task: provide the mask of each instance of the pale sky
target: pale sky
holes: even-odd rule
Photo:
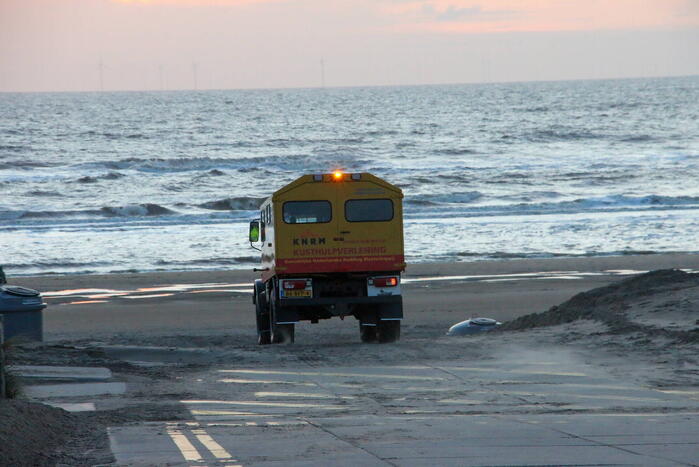
[[[318,87],[324,79],[326,86],[396,85],[662,76],[699,74],[699,0],[0,0],[0,91],[60,91],[197,89]]]

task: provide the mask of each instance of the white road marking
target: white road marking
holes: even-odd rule
[[[258,427],[263,428],[271,426],[296,426],[307,425],[307,422],[299,420],[281,420],[279,421],[272,421],[264,422],[266,421],[254,422],[228,422],[224,421],[208,422],[187,422],[187,426],[200,426],[204,425],[209,428],[214,427]],[[257,417],[268,417],[268,415],[257,415]]]
[[[190,409],[190,413],[195,416],[199,415],[204,416],[219,415],[223,415],[241,417],[256,417],[273,416],[270,414],[264,414],[249,412],[245,412],[222,410],[202,410]]]
[[[50,402],[47,404],[56,407],[61,408],[65,410],[70,412],[74,412],[95,411],[96,409],[95,404],[91,402],[83,403],[54,403]]]
[[[551,371],[537,370],[515,369],[500,369],[494,370],[493,368],[475,367],[448,367],[435,367],[439,369],[454,371],[470,371],[479,372],[502,373],[527,374],[536,375],[566,376],[572,376],[581,377],[588,376],[587,374],[578,372],[567,372]]]
[[[266,402],[254,401],[229,401],[207,400],[183,400],[182,403],[189,404],[211,404],[230,405],[251,406],[274,407],[301,408],[311,408],[334,409],[345,409],[345,406],[328,405],[305,403]]]
[[[336,396],[331,394],[311,393],[303,393],[281,392],[272,392],[260,391],[255,393],[255,398],[274,397],[304,398],[337,398]]]
[[[318,386],[314,383],[309,383],[288,381],[268,380],[237,379],[231,378],[218,379],[218,382],[224,383],[245,384],[286,384],[302,386]],[[221,371],[227,371],[226,369]]]
[[[668,394],[675,394],[680,395],[687,396],[692,399],[696,399],[699,400],[699,391],[691,390],[679,390],[659,389],[655,389],[656,391]]]
[[[446,379],[441,377],[424,376],[399,375],[383,374],[349,373],[333,373],[318,371],[319,372],[297,371],[299,372],[291,371],[254,370],[220,370],[218,371],[223,373],[250,374],[260,374],[309,376],[326,376],[339,377],[362,378],[400,379],[403,380],[419,380],[442,381]]]
[[[587,399],[617,400],[630,401],[644,402],[653,401],[651,402],[663,401],[664,399],[649,397],[637,397],[609,394],[573,394],[569,393],[561,394],[554,391],[550,392],[513,391],[509,391],[507,394],[513,395],[547,397],[555,396],[559,394],[568,397]]]

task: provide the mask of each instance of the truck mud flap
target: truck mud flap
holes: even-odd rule
[[[385,303],[380,306],[378,310],[378,320],[399,320],[403,319],[403,312],[402,301],[395,303]]]
[[[292,308],[276,307],[274,319],[276,324],[284,324],[297,323],[299,320],[299,316],[296,310]]]

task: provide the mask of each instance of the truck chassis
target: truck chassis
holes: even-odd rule
[[[253,303],[255,304],[258,344],[262,345],[286,342],[293,343],[295,339],[295,324],[302,320],[307,320],[316,323],[322,319],[351,316],[358,320],[361,342],[374,342],[385,343],[394,342],[400,338],[400,323],[403,317],[402,295],[389,295],[367,296],[366,292],[352,296],[315,296],[307,298],[281,298],[279,292],[279,283],[284,277],[273,277],[265,283],[259,279],[254,282]],[[337,282],[339,278],[320,275],[310,277],[315,283],[327,281]],[[314,289],[314,295],[322,295],[322,286]],[[354,279],[369,276],[353,274]],[[400,273],[391,272],[386,274],[394,276]]]

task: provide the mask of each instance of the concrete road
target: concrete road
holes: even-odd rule
[[[235,364],[199,374],[194,380],[211,387],[212,399],[182,399],[194,421],[183,423],[149,423],[111,428],[109,433],[112,449],[119,465],[340,466],[515,466],[646,465],[650,466],[699,465],[699,391],[656,391],[614,377],[598,367],[585,364],[575,355],[563,349],[527,350],[486,361],[454,361],[432,364],[331,367],[319,366],[312,359],[295,365],[261,370],[237,368]]]

